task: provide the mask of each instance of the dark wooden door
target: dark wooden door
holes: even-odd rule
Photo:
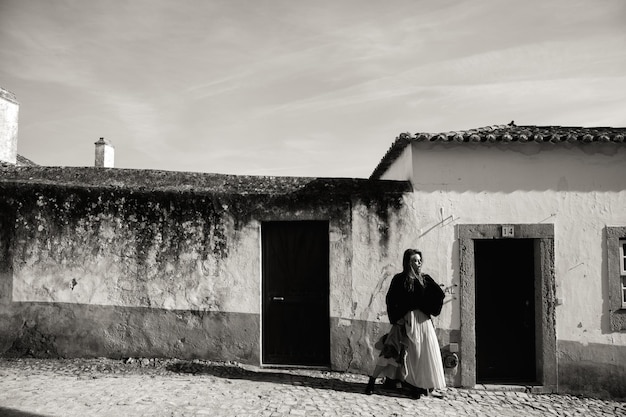
[[[520,383],[536,381],[535,338],[534,241],[530,239],[492,239],[475,241],[475,267],[476,315],[475,319],[476,343],[476,379],[478,383]]]
[[[330,360],[329,293],[329,235],[328,222],[322,221],[283,221],[262,223],[262,254],[263,276],[262,303],[262,336],[263,362],[267,364],[288,365],[328,366]]]

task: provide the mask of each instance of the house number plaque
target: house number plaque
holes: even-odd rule
[[[502,233],[502,237],[506,237],[510,238],[514,237],[514,226],[510,225],[504,225],[501,227]]]

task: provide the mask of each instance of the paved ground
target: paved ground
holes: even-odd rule
[[[116,361],[107,359],[71,360],[0,359],[0,416],[13,417],[38,416],[308,416],[527,416],[626,416],[626,403],[561,395],[526,394],[522,392],[455,389],[448,389],[444,399],[425,397],[415,401],[403,393],[379,389],[375,395],[363,395],[366,380],[365,376],[321,371],[297,370],[262,370],[237,365],[203,361],[145,360]]]

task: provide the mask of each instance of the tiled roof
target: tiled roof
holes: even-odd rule
[[[16,161],[16,165],[21,166],[37,166],[39,165],[29,159],[19,154],[17,154]]]
[[[0,98],[4,99],[11,102],[15,104],[19,104],[15,95],[15,94],[1,87],[0,88]]]
[[[369,178],[375,179],[379,178],[399,156],[407,145],[414,142],[465,143],[549,143],[555,144],[564,143],[605,143],[626,144],[626,128],[600,127],[573,127],[551,126],[517,126],[512,122],[507,125],[496,125],[467,130],[438,133],[417,133],[413,135],[409,133],[403,133],[398,136]]]
[[[15,166],[39,166],[39,165],[27,158],[17,153],[16,158],[16,163],[12,163],[5,161],[0,161],[0,166],[6,167]]]

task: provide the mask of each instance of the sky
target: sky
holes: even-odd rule
[[[626,1],[620,0],[387,0],[176,0],[0,0],[0,86],[14,93],[20,103],[18,153],[43,166],[94,166],[94,143],[102,136],[115,146],[115,168],[151,169],[249,175],[368,178],[400,132],[446,132],[514,122],[518,125],[626,126]]]

